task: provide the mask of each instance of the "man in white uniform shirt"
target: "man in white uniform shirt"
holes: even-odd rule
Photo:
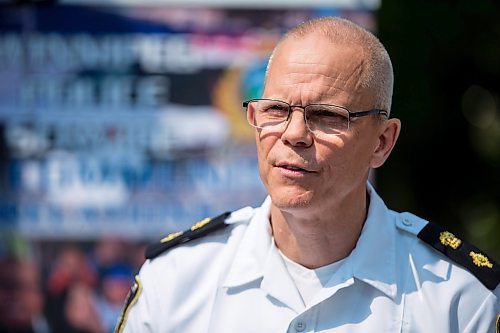
[[[409,213],[399,213],[389,210],[368,181],[369,169],[380,167],[388,157],[400,133],[400,120],[389,117],[393,85],[392,65],[385,49],[375,36],[349,21],[336,18],[324,18],[305,23],[289,32],[276,47],[270,59],[262,98],[245,102],[248,120],[255,130],[260,175],[269,195],[261,207],[243,209],[199,222],[189,230],[169,235],[146,251],[147,260],[138,275],[116,328],[117,332],[191,333],[365,332],[495,332],[499,312],[498,295],[499,267],[491,258],[455,235]]]

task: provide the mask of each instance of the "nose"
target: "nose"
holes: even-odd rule
[[[312,145],[313,141],[313,135],[306,124],[305,120],[304,111],[302,108],[300,112],[293,112],[295,111],[299,111],[299,108],[294,107],[291,112],[285,128],[281,136],[281,140],[293,146],[297,146],[308,147]]]

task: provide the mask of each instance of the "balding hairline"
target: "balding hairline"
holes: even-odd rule
[[[346,19],[335,17],[323,17],[305,22],[293,28],[284,35],[274,49],[269,59],[266,74],[266,80],[274,55],[284,41],[291,39],[300,39],[313,34],[318,34],[325,37],[337,46],[341,45],[359,47],[362,51],[364,55],[364,67],[360,79],[360,87],[366,89],[372,89],[376,97],[376,105],[373,107],[384,109],[390,112],[393,89],[393,70],[390,58],[385,48],[376,36],[367,30]]]

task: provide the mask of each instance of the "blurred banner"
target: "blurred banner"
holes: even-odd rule
[[[364,6],[359,9],[325,9],[251,10],[194,7],[150,6],[26,5],[0,7],[0,224],[2,228],[12,228],[30,238],[41,239],[71,238],[90,239],[110,234],[133,238],[157,238],[173,230],[185,229],[198,220],[247,205],[259,205],[266,196],[258,174],[252,128],[247,125],[241,101],[260,96],[268,55],[283,32],[306,19],[326,15],[346,16],[373,31],[375,27],[373,13]]]

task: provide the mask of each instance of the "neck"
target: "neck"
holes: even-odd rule
[[[350,194],[341,200],[335,200],[335,204],[331,205],[312,214],[303,209],[299,212],[287,211],[278,208],[273,205],[271,209],[271,217],[273,234],[277,247],[290,259],[310,269],[321,267],[347,257],[355,247],[361,233],[367,213],[367,197],[366,188],[362,191]]]

